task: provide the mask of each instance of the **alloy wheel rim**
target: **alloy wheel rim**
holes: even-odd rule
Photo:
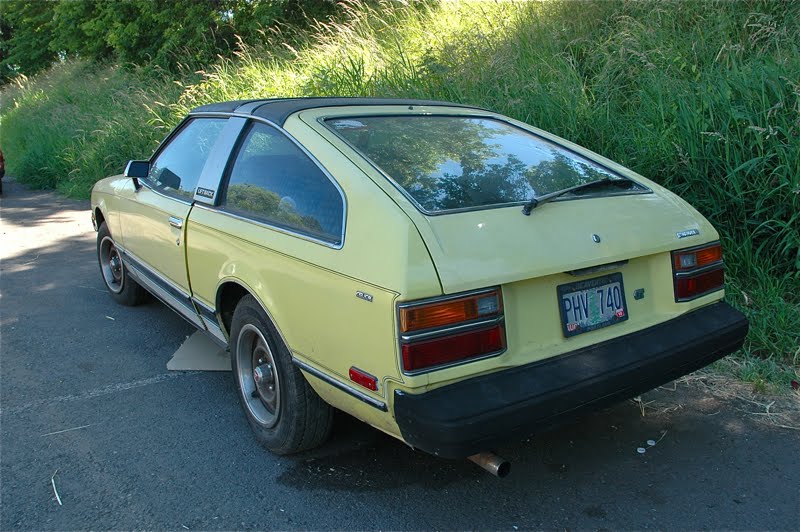
[[[121,256],[113,241],[110,237],[106,236],[101,241],[99,252],[99,260],[103,277],[108,289],[115,293],[121,293],[124,283],[124,267]]]
[[[237,375],[244,404],[257,423],[267,428],[273,427],[277,422],[280,412],[281,397],[279,375],[277,370],[273,353],[269,345],[260,330],[252,324],[246,324],[239,333],[236,349]]]

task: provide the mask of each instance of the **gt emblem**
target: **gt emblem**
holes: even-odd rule
[[[596,234],[592,234],[591,239],[592,237],[593,242],[598,243],[602,242],[600,236]]]
[[[367,293],[361,291],[357,291],[356,293],[356,297],[357,297],[364,300],[368,302],[372,302],[373,300],[373,296]]]

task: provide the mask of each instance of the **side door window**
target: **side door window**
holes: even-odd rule
[[[222,209],[339,246],[343,240],[344,199],[336,185],[295,143],[274,128],[262,123],[254,123],[246,135],[229,174],[225,196],[222,203]]]
[[[156,188],[164,192],[171,193],[191,201],[201,173],[213,147],[226,122],[225,118],[196,118],[186,123],[166,147],[161,150],[151,164],[149,180]]]

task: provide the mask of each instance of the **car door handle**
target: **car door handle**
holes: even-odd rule
[[[180,229],[182,228],[183,224],[183,220],[179,218],[170,215],[169,220],[169,224],[173,227]]]

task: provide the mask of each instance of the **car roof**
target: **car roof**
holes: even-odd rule
[[[391,105],[420,106],[444,106],[476,109],[480,108],[463,104],[430,100],[350,97],[306,97],[304,98],[280,98],[237,100],[210,104],[198,107],[192,110],[190,114],[215,112],[247,114],[264,118],[282,126],[288,117],[296,112],[309,109],[328,107]]]

